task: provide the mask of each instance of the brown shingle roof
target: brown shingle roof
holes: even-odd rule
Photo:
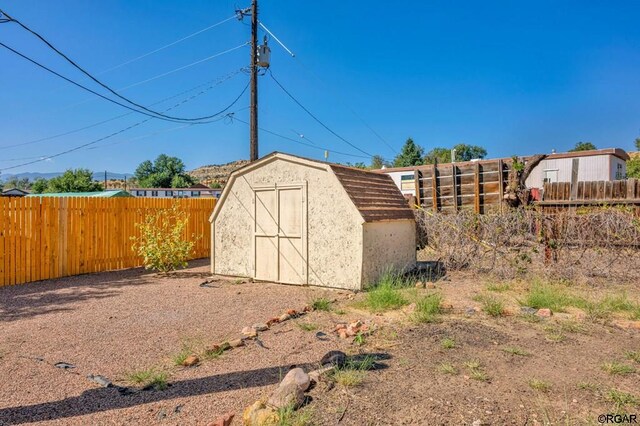
[[[380,221],[385,220],[414,219],[414,215],[407,202],[389,175],[388,175],[331,164],[331,168],[366,222]]]

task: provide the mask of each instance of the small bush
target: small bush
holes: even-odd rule
[[[307,409],[296,410],[293,406],[290,405],[283,408],[277,409],[278,422],[273,426],[309,426],[313,425],[312,417],[312,412]]]
[[[416,309],[413,316],[414,320],[421,323],[427,323],[434,322],[442,311],[441,305],[443,298],[441,294],[437,293],[433,293],[423,297],[416,302]]]
[[[481,296],[477,299],[482,303],[482,310],[492,317],[498,317],[504,315],[505,310],[503,302],[499,299],[493,296]]]
[[[337,383],[346,387],[354,387],[360,385],[366,376],[366,372],[375,366],[375,359],[371,356],[365,356],[364,358],[357,360],[351,359],[347,361],[346,365],[340,368],[336,368],[331,374],[330,377]]]
[[[602,365],[602,369],[606,372],[612,375],[625,375],[630,374],[635,372],[635,369],[631,366],[615,361],[610,362],[606,362]]]
[[[189,239],[185,239],[183,235],[189,220],[188,215],[175,203],[171,208],[158,210],[145,216],[143,222],[134,224],[139,230],[139,236],[130,237],[133,242],[132,249],[138,256],[142,257],[145,268],[165,273],[187,266],[187,261],[193,253],[193,246],[200,236],[192,235]]]
[[[325,311],[327,312],[331,310],[331,308],[332,302],[329,300],[325,298],[318,298],[313,301],[311,306],[314,310]]]

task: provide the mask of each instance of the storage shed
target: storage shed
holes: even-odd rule
[[[373,282],[388,269],[403,270],[412,266],[416,263],[415,220],[412,211],[391,178],[386,175],[275,152],[233,172],[211,216],[211,267],[214,274],[239,276],[290,284],[311,285],[359,290]]]

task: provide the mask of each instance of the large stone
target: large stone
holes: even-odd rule
[[[310,384],[310,378],[308,374],[304,372],[303,368],[293,368],[287,373],[280,384],[282,386],[292,383],[296,384],[303,392],[309,388]]]
[[[520,308],[520,312],[525,315],[532,315],[536,314],[538,310],[535,308],[524,306]]]
[[[258,332],[265,331],[269,329],[269,327],[267,324],[261,323],[257,323],[252,326],[253,330],[257,331]]]
[[[243,336],[247,338],[253,338],[257,337],[257,332],[254,328],[250,327],[244,327],[242,331]]]
[[[278,420],[278,415],[273,409],[268,407],[261,401],[256,401],[254,404],[246,408],[243,413],[243,424],[246,426],[260,426],[272,424],[277,424]]]
[[[283,383],[277,388],[267,401],[267,405],[276,409],[288,407],[292,407],[295,409],[301,406],[305,398],[303,390],[295,383],[289,383],[285,384]]]
[[[284,313],[278,318],[279,322],[283,322],[289,320],[291,317],[292,316],[287,313]]]
[[[335,351],[330,351],[323,356],[320,362],[321,366],[325,366],[329,365],[341,367],[345,365],[347,360],[347,356],[344,352],[333,350]]]

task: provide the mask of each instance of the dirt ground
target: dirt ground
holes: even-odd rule
[[[442,292],[447,310],[435,323],[418,324],[411,321],[411,307],[383,314],[365,312],[355,304],[365,296],[333,290],[218,279],[204,287],[200,286],[209,276],[207,263],[201,260],[172,277],[160,277],[140,269],[81,276],[0,289],[0,425],[21,424],[92,425],[205,425],[227,411],[237,412],[233,425],[241,424],[241,411],[258,399],[268,396],[292,365],[313,370],[324,353],[337,349],[352,354],[373,354],[379,358],[376,369],[367,372],[362,383],[355,386],[315,386],[303,411],[314,425],[408,425],[597,424],[597,415],[615,412],[608,393],[613,389],[640,396],[640,363],[627,375],[611,375],[602,369],[604,363],[616,361],[634,366],[625,356],[625,351],[640,351],[640,330],[592,322],[573,312],[531,323],[521,318],[515,296],[504,294],[510,315],[495,318],[471,308],[481,306],[473,297],[486,291],[486,281],[460,273],[418,293]],[[331,312],[316,311],[271,327],[245,346],[228,351],[216,359],[204,359],[197,367],[176,367],[171,359],[186,345],[198,354],[206,345],[238,337],[241,329],[293,309],[299,310],[321,296],[334,301]],[[170,386],[165,390],[150,390],[123,395],[114,388],[104,388],[87,379],[88,374],[101,374],[120,386],[134,386],[126,379],[130,373],[150,368],[168,373]],[[336,322],[369,321],[376,326],[373,334],[357,344],[331,333]],[[478,361],[486,380],[475,380],[466,364]],[[550,329],[562,328],[563,339],[550,339]],[[441,364],[449,362],[457,374],[442,373]],[[640,415],[640,406],[631,404],[624,411]],[[64,370],[53,365],[63,361],[76,367]],[[447,350],[441,344],[446,337],[456,344]],[[533,379],[547,384],[533,388]]]

